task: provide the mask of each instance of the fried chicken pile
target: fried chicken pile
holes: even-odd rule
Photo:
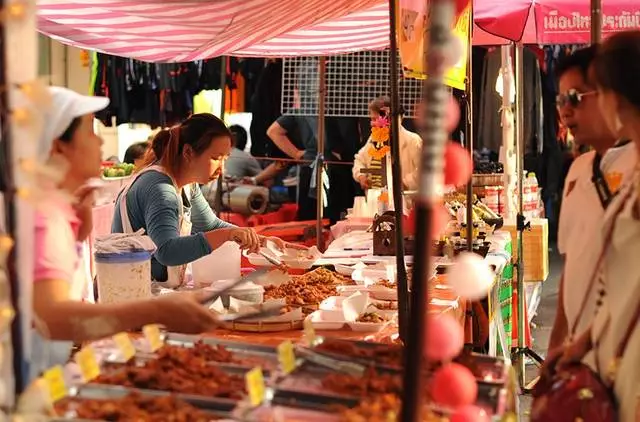
[[[136,392],[121,398],[107,399],[84,399],[72,398],[61,401],[55,407],[57,414],[62,415],[72,412],[80,419],[91,420],[122,421],[169,422],[206,422],[219,419],[213,415],[204,412],[199,409],[172,396],[157,397],[145,396]]]
[[[257,356],[244,356],[240,357],[236,356],[229,350],[225,347],[221,345],[214,345],[208,344],[202,341],[198,341],[191,347],[186,347],[170,345],[165,345],[164,349],[175,349],[170,352],[177,356],[182,355],[181,359],[188,359],[188,355],[204,359],[205,361],[240,365],[252,367],[257,366],[264,368],[274,366],[272,362]]]
[[[224,398],[241,399],[245,390],[244,379],[238,375],[231,375],[217,367],[210,365],[207,360],[200,356],[195,356],[186,348],[171,348],[160,348],[157,358],[147,362],[142,366],[135,366],[135,363],[126,365],[122,370],[101,375],[94,381],[97,383],[145,389],[149,389]]]
[[[375,286],[379,286],[388,288],[393,289],[397,289],[397,284],[395,283],[393,283],[388,280],[384,279],[379,279],[375,284]]]
[[[385,366],[401,368],[403,357],[403,348],[398,346],[388,345],[379,345],[366,347],[360,346],[350,342],[325,339],[324,342],[315,347],[318,352],[325,352],[329,353],[367,361],[367,362]]]
[[[374,312],[368,312],[363,314],[355,321],[357,322],[368,323],[375,323],[377,324],[386,322],[386,319],[382,316]]]
[[[352,409],[343,409],[340,413],[340,420],[343,422],[394,422],[398,420],[401,408],[401,400],[394,394],[383,394],[362,401],[358,406]],[[425,407],[421,420],[424,422],[443,422],[448,420],[438,416]]]
[[[341,395],[363,397],[369,397],[373,395],[392,393],[397,394],[401,392],[402,388],[402,380],[400,376],[396,374],[377,373],[375,369],[369,368],[361,378],[350,375],[334,373],[325,376],[322,380],[322,386],[326,389],[330,391]]]
[[[280,299],[284,298],[289,305],[300,306],[313,306],[317,305],[325,299],[338,294],[336,286],[341,283],[341,276],[322,267],[301,276],[292,277],[292,281],[278,286],[265,286],[264,299]]]

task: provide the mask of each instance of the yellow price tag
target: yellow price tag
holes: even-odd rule
[[[62,367],[58,365],[44,372],[43,377],[48,388],[49,392],[49,396],[53,404],[67,395],[67,391],[64,378],[64,372]]]
[[[80,368],[83,378],[85,382],[89,382],[97,378],[100,374],[100,368],[94,352],[91,346],[87,346],[82,349],[76,354],[75,359]]]
[[[247,392],[248,390],[251,405],[255,407],[260,405],[264,401],[265,395],[265,384],[264,380],[263,373],[260,367],[256,367],[247,373],[245,377]]]
[[[128,361],[134,357],[136,353],[135,347],[128,334],[123,332],[113,336],[113,340],[114,340],[121,353],[123,358]]]
[[[296,366],[296,359],[293,345],[291,341],[286,341],[277,346],[278,357],[282,370],[285,374],[289,374],[295,370]]]
[[[316,338],[316,333],[311,321],[305,318],[304,323],[304,335],[308,343],[311,345],[315,342]]]
[[[151,349],[151,352],[155,352],[161,348],[162,348],[164,344],[162,338],[159,326],[157,325],[147,325],[143,327],[143,333],[149,344]]]

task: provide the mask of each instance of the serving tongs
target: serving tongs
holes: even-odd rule
[[[297,346],[296,351],[298,355],[308,361],[331,370],[344,373],[345,374],[360,377],[365,373],[366,369],[363,365],[353,362],[348,362],[336,359],[323,355],[303,346]]]
[[[227,294],[231,291],[236,287],[240,285],[254,280],[264,275],[269,272],[269,268],[262,268],[254,271],[244,276],[240,277],[227,286],[220,290],[217,290],[199,300],[202,305],[210,305],[223,295]]]
[[[288,266],[278,259],[273,257],[261,250],[259,254],[271,264],[275,266],[278,269],[286,274],[287,272],[288,274]]]
[[[238,322],[250,320],[261,319],[267,318],[280,315],[281,310],[288,305],[280,305],[270,306],[266,307],[263,305],[262,309],[236,313],[221,316],[219,320],[223,322]]]

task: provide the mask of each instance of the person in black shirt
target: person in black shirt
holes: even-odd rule
[[[317,138],[316,134],[317,122],[317,118],[311,117],[288,114],[280,117],[268,128],[267,134],[282,153],[286,154],[287,157],[298,160],[315,160],[317,153]],[[313,171],[309,164],[301,164],[299,169],[298,188],[298,207],[297,220],[302,221],[312,220],[316,218],[316,199],[309,196],[309,190]]]

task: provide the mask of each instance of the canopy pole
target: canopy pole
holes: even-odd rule
[[[221,72],[220,76],[221,94],[220,115],[220,119],[224,122],[225,117],[226,97],[227,69],[228,56],[221,56]],[[223,184],[224,174],[221,174],[216,181],[216,191],[214,199],[214,212],[219,216],[223,209],[222,199],[223,197]]]
[[[389,31],[390,49],[389,55],[391,115],[390,123],[392,172],[392,184],[395,215],[395,233],[396,277],[398,302],[399,332],[401,340],[405,342],[408,336],[409,298],[409,293],[405,260],[403,220],[404,212],[403,213],[402,175],[400,153],[399,133],[401,122],[400,118],[402,114],[400,108],[398,82],[398,46],[396,34],[397,18],[397,0],[389,0],[390,33]]]
[[[324,251],[324,228],[322,224],[324,207],[324,188],[323,184],[324,162],[325,130],[326,94],[326,57],[320,57],[318,63],[319,90],[317,131],[318,135],[317,143],[318,149],[318,157],[316,161],[316,196],[317,200],[316,204],[317,208],[316,227],[316,236],[317,246],[320,251]]]
[[[602,14],[601,5],[601,0],[591,0],[590,4],[591,24],[591,44],[597,44],[601,41],[602,35],[602,19],[601,12]]]
[[[22,318],[20,302],[21,293],[20,279],[17,269],[19,264],[18,260],[19,226],[16,172],[18,171],[15,165],[16,155],[13,142],[10,117],[11,109],[9,89],[1,89],[0,94],[0,158],[1,159],[0,186],[3,190],[4,224],[7,235],[12,239],[12,245],[7,244],[8,240],[3,236],[0,254],[0,272],[5,266],[8,288],[8,294],[11,306],[1,310],[14,315],[10,320],[10,334],[11,342],[1,342],[0,349],[6,345],[12,344],[12,350],[4,351],[5,357],[11,357],[13,366],[13,386],[5,386],[8,394],[13,394],[16,398],[25,390],[27,383],[28,360],[25,355],[21,317]],[[0,55],[4,64],[0,66],[0,87],[11,88],[6,63],[10,63],[7,27],[5,23],[0,29]],[[8,2],[0,0],[0,11]],[[0,383],[8,382],[11,380],[2,380]],[[7,260],[2,262],[5,254]],[[0,335],[7,336],[4,331]],[[8,318],[3,315],[0,319]]]
[[[444,152],[449,137],[445,125],[445,120],[450,94],[444,82],[446,68],[442,63],[442,57],[446,56],[452,37],[451,26],[455,17],[455,2],[443,0],[429,2],[430,30],[424,32],[424,51],[425,69],[430,74],[423,84],[422,109],[423,114],[419,127],[419,133],[423,141],[421,157],[419,192],[416,203],[416,244],[414,256],[411,298],[409,336],[405,345],[405,357],[403,377],[403,397],[401,415],[401,422],[417,422],[422,420],[423,402],[424,398],[423,379],[424,347],[426,336],[427,305],[429,301],[427,283],[431,275],[433,259],[431,255],[431,234],[433,229],[432,220],[435,208],[441,200],[444,182]]]
[[[473,138],[474,134],[473,115],[473,96],[472,92],[473,72],[472,49],[473,19],[473,1],[469,1],[469,19],[468,28],[467,47],[468,53],[466,58],[467,62],[465,88],[466,116],[466,125],[465,148],[473,161]],[[466,188],[466,227],[467,251],[473,252],[473,177],[469,179]]]

